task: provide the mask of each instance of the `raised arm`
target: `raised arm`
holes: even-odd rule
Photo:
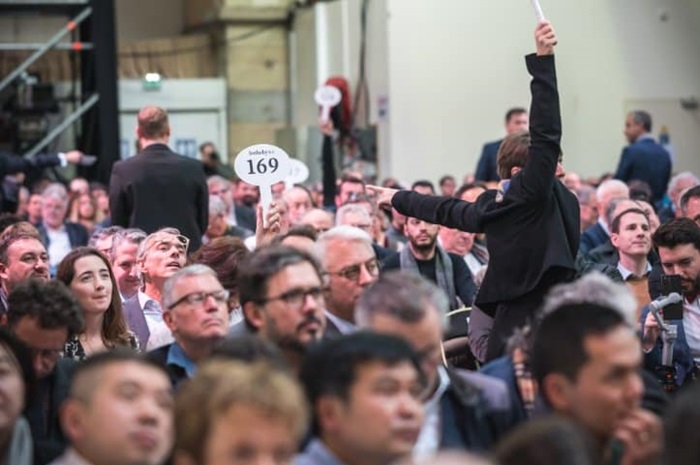
[[[557,43],[557,37],[549,21],[541,21],[535,31],[535,37],[537,53],[526,57],[527,68],[532,77],[531,85],[530,130],[530,142],[527,161],[519,175],[520,195],[528,200],[537,201],[550,193],[554,182],[560,155],[561,125],[559,99],[554,58],[554,47]]]

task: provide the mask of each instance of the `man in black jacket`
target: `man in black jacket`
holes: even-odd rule
[[[34,464],[45,465],[62,453],[67,442],[59,423],[59,408],[67,396],[75,362],[60,357],[65,345],[71,336],[82,330],[83,324],[82,310],[69,289],[59,281],[42,282],[37,280],[30,280],[17,286],[9,296],[9,309],[3,320],[13,334],[31,350],[33,367],[37,382],[27,403],[24,414],[30,424],[34,446]]]
[[[110,184],[110,207],[112,218],[112,224],[132,228],[136,227],[150,233],[164,227],[175,227],[184,235],[190,239],[190,252],[198,249],[208,223],[208,191],[203,167],[201,163],[172,152],[168,146],[170,128],[166,111],[158,107],[150,106],[142,109],[138,115],[137,135],[141,149],[140,153],[130,159],[118,162],[113,166]]]
[[[489,360],[501,354],[507,338],[531,317],[552,285],[572,279],[575,272],[574,264],[579,242],[579,208],[577,198],[556,178],[565,174],[560,162],[561,122],[553,51],[557,36],[549,22],[541,22],[536,29],[537,54],[526,57],[528,70],[533,77],[531,88],[532,94],[530,132],[511,135],[504,140],[498,158],[501,181],[497,190],[489,190],[472,203],[453,198],[425,196],[416,193],[372,187],[367,188],[380,195],[379,203],[392,206],[400,213],[452,228],[478,233],[486,233],[490,258],[488,270],[474,304],[494,318],[494,327],[489,340]]]

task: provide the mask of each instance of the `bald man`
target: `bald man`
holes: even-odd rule
[[[136,156],[116,163],[113,167],[110,184],[110,206],[113,224],[131,228],[139,228],[150,234],[165,226],[176,228],[190,240],[190,251],[196,250],[201,244],[201,238],[208,227],[208,190],[203,165],[199,161],[176,154],[168,146],[170,131],[167,112],[160,107],[148,106],[139,111],[136,132],[141,150]]]

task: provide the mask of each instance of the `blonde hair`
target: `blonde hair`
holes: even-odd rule
[[[240,404],[257,409],[269,418],[279,419],[287,423],[289,433],[297,443],[307,431],[308,417],[307,405],[302,389],[294,378],[265,362],[246,364],[240,362],[219,360],[212,360],[205,363],[198,371],[195,377],[186,383],[177,394],[175,409],[176,443],[175,454],[185,454],[199,464],[203,463],[205,443],[215,419],[226,414],[232,406]]]

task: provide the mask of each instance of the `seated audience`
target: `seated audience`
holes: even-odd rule
[[[0,405],[0,463],[8,465],[33,465],[33,445],[31,432],[29,424],[22,414],[26,405],[31,399],[35,382],[30,350],[4,328],[0,328],[0,381],[0,397],[3,401]]]
[[[33,280],[29,280],[18,285],[10,295],[8,301],[8,311],[4,320],[11,332],[30,349],[32,356],[32,364],[37,382],[31,395],[28,399],[25,415],[30,424],[34,445],[34,464],[45,465],[62,453],[67,444],[58,420],[60,406],[66,397],[75,362],[71,360],[61,358],[65,345],[72,336],[81,332],[83,327],[82,311],[77,301],[63,283],[56,281],[45,282]]]
[[[368,333],[358,333],[327,340],[312,349],[304,361],[300,375],[314,418],[314,438],[295,462],[296,465],[334,464],[339,465],[386,465],[411,453],[419,436],[423,417],[421,398],[425,385],[421,373],[419,357],[406,342],[393,336]]]
[[[117,350],[96,355],[77,367],[70,388],[69,394],[61,409],[61,425],[71,445],[52,465],[97,465],[101,464],[120,465],[164,465],[170,453],[173,442],[173,401],[168,378],[160,367],[129,351]]]
[[[222,237],[205,244],[189,257],[190,262],[208,266],[214,270],[220,283],[229,294],[227,305],[230,313],[229,325],[233,325],[243,320],[243,316],[238,285],[238,277],[240,264],[250,253],[241,240],[234,237]]]
[[[147,357],[165,368],[174,388],[178,387],[182,381],[193,377],[197,370],[197,366],[209,356],[217,343],[227,335],[229,312],[227,303],[229,294],[222,286],[212,269],[204,265],[195,264],[183,268],[169,278],[163,288],[163,320],[172,333],[174,342],[149,352]]]

